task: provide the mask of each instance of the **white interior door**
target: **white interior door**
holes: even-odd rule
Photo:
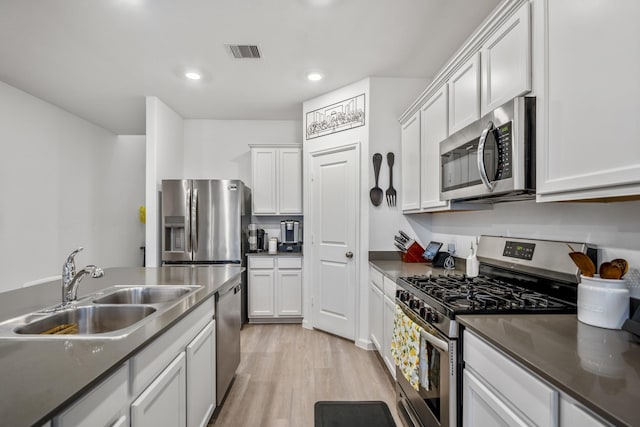
[[[312,289],[313,319],[314,327],[350,339],[355,339],[355,308],[357,257],[355,254],[356,248],[358,204],[358,168],[357,145],[350,145],[327,152],[312,153],[311,166],[311,217],[313,257]]]

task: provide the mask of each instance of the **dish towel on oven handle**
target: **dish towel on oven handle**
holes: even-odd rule
[[[391,352],[395,362],[406,379],[414,389],[419,390],[420,351],[421,333],[422,328],[405,315],[400,307],[396,305],[395,310],[393,335],[391,345]]]

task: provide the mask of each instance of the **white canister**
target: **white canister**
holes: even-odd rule
[[[593,277],[589,277],[581,276],[581,282],[578,286],[577,312],[578,320],[586,324],[611,329],[620,329],[625,320],[629,319],[629,312],[630,296],[628,288],[623,280],[601,279],[597,274]]]
[[[276,254],[277,252],[278,241],[277,238],[273,237],[269,239],[268,252],[270,254]]]

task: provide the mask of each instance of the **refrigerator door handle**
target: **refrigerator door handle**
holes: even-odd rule
[[[192,207],[192,211],[191,215],[193,223],[191,229],[191,237],[193,248],[192,252],[195,254],[198,250],[198,191],[195,187],[193,190]]]
[[[186,227],[187,227],[185,239],[186,241],[186,251],[189,255],[192,251],[191,243],[192,227],[191,220],[189,217],[186,223]],[[187,190],[186,205],[190,207],[191,199],[191,189],[189,188]]]

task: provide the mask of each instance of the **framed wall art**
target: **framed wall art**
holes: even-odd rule
[[[308,140],[334,133],[359,127],[365,125],[365,93],[309,112],[307,112],[305,119],[306,139]]]

